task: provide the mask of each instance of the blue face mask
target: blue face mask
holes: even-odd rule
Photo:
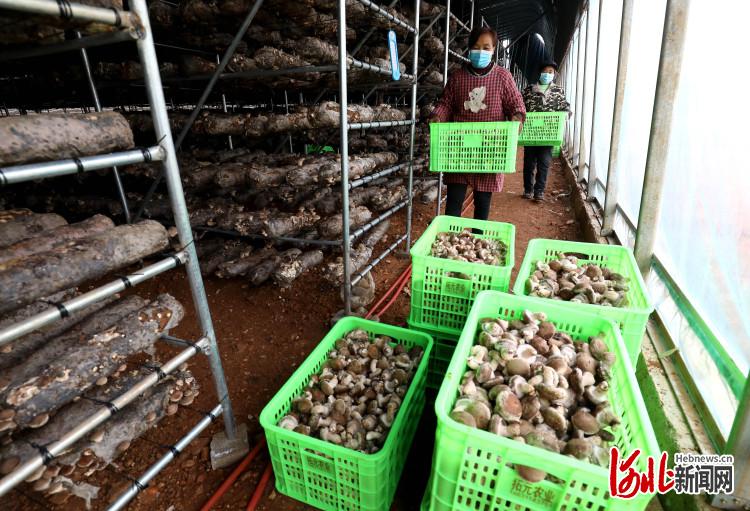
[[[492,52],[488,50],[470,50],[469,54],[469,58],[471,63],[473,67],[477,69],[481,69],[486,67],[490,64],[492,57]]]
[[[554,73],[540,73],[539,83],[543,85],[547,85],[551,83],[554,77]]]

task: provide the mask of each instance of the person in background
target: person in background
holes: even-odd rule
[[[570,111],[570,106],[565,97],[565,93],[562,87],[553,82],[557,71],[557,66],[555,62],[550,61],[542,64],[538,83],[531,84],[524,89],[523,96],[526,112],[543,112]],[[523,168],[524,178],[524,198],[543,202],[547,177],[552,157],[552,146],[524,146],[524,164]]]
[[[523,122],[526,116],[523,101],[510,72],[492,62],[497,42],[496,32],[488,27],[477,27],[472,30],[469,37],[469,63],[452,73],[432,114],[430,122],[489,122],[511,120]],[[488,220],[492,193],[502,191],[503,183],[503,173],[447,173],[444,177],[447,189],[446,215],[460,217],[467,187],[472,186],[474,201],[474,219]]]

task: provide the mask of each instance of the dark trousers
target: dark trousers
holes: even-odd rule
[[[450,183],[447,187],[446,215],[460,217],[468,184]],[[474,208],[474,219],[487,220],[489,216],[492,194],[492,192],[482,192],[473,190]]]
[[[524,164],[523,168],[524,180],[524,193],[544,193],[549,169],[552,158],[552,146],[526,146],[524,149]],[[536,169],[536,180],[534,174]]]

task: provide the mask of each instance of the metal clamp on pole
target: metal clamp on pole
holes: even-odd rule
[[[348,64],[352,67],[366,70],[385,75],[390,77],[392,73],[390,69],[382,68],[382,67],[367,63],[354,58],[348,57],[347,60]],[[402,72],[401,77],[406,81],[414,81],[414,75],[403,73]]]
[[[352,233],[351,238],[355,239],[362,235],[377,225],[381,222],[388,218],[401,209],[408,205],[409,201],[405,200],[400,203],[386,211],[374,219],[370,221],[363,225]]]
[[[452,56],[462,61],[467,63],[471,61],[467,58],[454,51],[455,50],[448,49],[448,53]]]
[[[391,127],[398,126],[405,126],[414,124],[414,122],[410,120],[403,120],[399,121],[378,121],[358,123],[354,123],[348,124],[348,129],[353,130],[373,128]]]

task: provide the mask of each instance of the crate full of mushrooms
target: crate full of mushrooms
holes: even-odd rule
[[[619,325],[630,361],[634,364],[637,360],[647,320],[654,308],[631,250],[623,246],[544,239],[533,239],[529,243],[513,289],[514,294],[552,300],[572,309],[602,316]]]
[[[484,290],[508,291],[514,260],[515,228],[512,224],[438,215],[431,223],[410,251],[412,260],[411,308],[408,325],[424,330],[441,332],[458,338],[477,293]]]
[[[310,505],[324,509],[388,510],[392,499],[423,409],[427,364],[433,341],[429,335],[355,317],[346,317],[338,322],[266,406],[260,415],[273,465],[278,491]]]
[[[460,511],[478,509],[497,511],[513,508],[560,509],[567,503],[577,509],[644,509],[650,497],[627,501],[610,498],[608,494],[610,447],[617,447],[624,457],[641,448],[642,455],[636,463],[638,470],[645,470],[647,455],[658,455],[658,447],[635,376],[617,327],[610,321],[587,313],[577,313],[557,304],[488,290],[479,294],[471,312],[438,395],[435,406],[438,421],[432,474],[425,499],[430,510]]]

